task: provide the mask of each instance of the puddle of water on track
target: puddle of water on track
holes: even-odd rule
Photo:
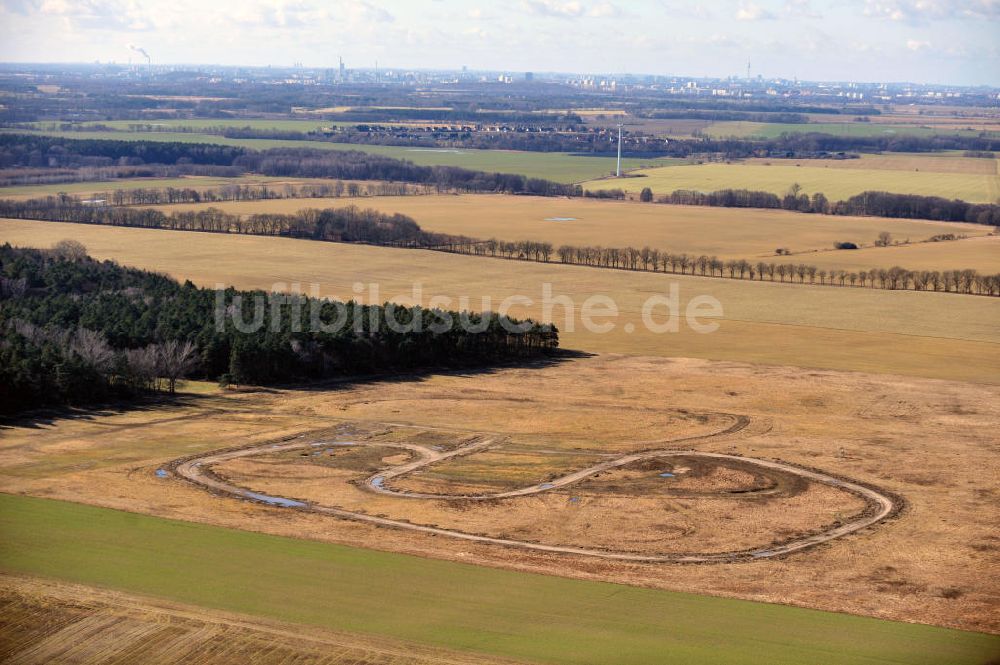
[[[155,471],[155,475],[159,478],[167,478],[169,475],[167,471],[163,469],[158,469]]]
[[[554,483],[544,483],[537,486],[541,489],[548,489],[554,487]]]
[[[297,501],[280,497],[275,497],[254,492],[246,491],[244,496],[272,505],[282,507],[304,507],[307,505],[303,502]]]
[[[667,472],[663,473],[660,473],[659,476],[662,477],[667,478],[671,478],[675,477],[675,474]]]
[[[371,480],[371,485],[377,488],[383,488],[384,484],[384,477],[378,476]]]

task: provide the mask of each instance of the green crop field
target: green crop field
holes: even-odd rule
[[[97,131],[77,132],[44,131],[35,133],[73,139],[96,139],[202,143],[237,146],[253,149],[286,148],[309,148],[331,150],[356,150],[410,161],[420,165],[435,166],[439,165],[454,166],[483,171],[521,174],[528,177],[544,178],[565,183],[578,182],[600,177],[613,172],[616,160],[612,157],[593,157],[576,155],[569,153],[553,153],[495,150],[438,149],[334,143],[329,142],[261,139],[232,139],[217,135],[181,132],[131,132]],[[630,159],[623,159],[623,168],[631,170],[646,167],[663,166],[682,162],[675,159]]]
[[[617,188],[637,192],[647,186],[658,196],[680,189],[711,191],[726,189],[743,189],[769,191],[782,196],[796,182],[806,194],[823,193],[832,201],[845,199],[862,192],[873,190],[961,199],[971,202],[995,202],[1000,196],[1000,177],[995,173],[945,173],[930,171],[907,171],[878,168],[844,168],[814,159],[815,165],[801,166],[773,160],[768,164],[757,159],[753,162],[693,164],[636,171],[641,177],[622,179],[606,179],[584,183],[584,187],[591,190]]]
[[[188,523],[52,500],[0,495],[0,569],[132,592],[212,608],[360,633],[385,635],[438,646],[548,663],[640,664],[662,662],[752,664],[850,663],[981,664],[1000,650],[1000,637],[803,609],[514,572]]]

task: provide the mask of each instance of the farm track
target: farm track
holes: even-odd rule
[[[655,563],[727,563],[775,558],[802,551],[875,525],[902,509],[902,501],[870,486],[780,461],[685,449],[652,449],[628,454],[590,466],[546,482],[508,491],[484,494],[448,495],[394,490],[386,486],[386,482],[448,459],[481,452],[497,442],[490,436],[449,451],[438,451],[425,446],[407,443],[385,443],[322,441],[297,441],[218,451],[175,461],[166,466],[179,477],[212,492],[261,503],[399,529],[481,543],[552,553],[584,556],[612,560]],[[329,448],[348,445],[384,447],[407,450],[417,456],[416,460],[382,470],[362,480],[362,486],[370,492],[406,499],[457,500],[492,500],[528,496],[567,487],[599,473],[645,460],[675,457],[700,457],[756,466],[793,475],[843,490],[862,498],[867,504],[866,509],[849,520],[818,532],[767,547],[730,552],[650,555],[568,546],[552,545],[472,534],[456,530],[422,525],[304,501],[262,494],[229,482],[212,472],[211,466],[232,460],[301,449]],[[733,424],[713,434],[689,437],[672,441],[673,444],[723,438],[745,429],[751,422],[747,416],[736,416]]]

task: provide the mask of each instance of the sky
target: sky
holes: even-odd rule
[[[130,46],[148,51],[154,64],[189,63],[194,64],[335,66],[341,56],[348,67],[398,69],[457,69],[464,65],[473,70],[712,76],[745,75],[748,58],[753,76],[845,81],[885,81],[1000,86],[1000,0],[644,0],[509,0],[497,3],[457,0],[0,0],[0,62],[126,62],[142,58]]]

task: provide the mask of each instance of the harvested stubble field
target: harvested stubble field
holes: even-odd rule
[[[236,614],[87,586],[12,575],[0,575],[0,659],[9,665],[41,665],[63,661],[82,665],[117,663],[228,665],[235,663],[289,663],[317,665],[500,665],[511,661],[395,641],[385,636],[374,637],[343,633],[244,614]]]
[[[145,410],[97,412],[51,422],[40,420],[6,428],[0,446],[0,491],[63,499],[190,521],[514,569],[774,602],[997,632],[994,608],[1000,592],[990,573],[998,554],[994,505],[1000,394],[996,387],[953,382],[691,360],[604,355],[541,366],[330,384],[321,389],[220,392],[208,390]],[[705,565],[624,562],[466,542],[216,496],[180,478],[155,475],[172,460],[212,450],[293,440],[376,439],[442,446],[487,436],[508,442],[489,451],[495,457],[510,454],[507,465],[489,461],[500,484],[543,478],[591,464],[585,458],[639,449],[675,447],[780,460],[872,484],[902,497],[906,507],[895,519],[784,558]],[[437,500],[382,496],[339,481],[405,462],[393,448],[374,455],[359,450],[312,458],[290,455],[218,468],[259,489],[351,502],[372,513],[391,513],[415,523],[449,521],[473,531],[507,530],[528,511],[545,524],[562,517],[546,539],[592,538],[608,547],[668,551],[679,539],[725,550],[749,537],[713,505],[740,501],[719,494],[769,486],[775,491],[734,510],[748,521],[746,533],[779,539],[829,521],[832,512],[853,510],[851,498],[809,501],[811,489],[737,465],[699,467],[695,458],[673,460],[674,479],[660,477],[664,466],[637,465],[595,477],[550,494],[504,500],[507,512],[490,503],[449,508]],[[51,543],[44,556],[4,552],[4,568],[120,587],[129,574],[133,590],[196,603],[194,573],[175,595],[166,594],[160,567],[145,568],[150,575],[119,572],[115,552],[90,575],[88,566],[60,568],[69,553]],[[446,465],[406,480],[420,487],[484,486],[474,453],[457,466]],[[66,516],[4,527],[18,538],[53,538],[68,527],[105,529],[90,518]],[[670,442],[718,430],[720,413],[749,415],[750,425],[726,435]],[[316,585],[316,577],[298,563],[282,583]],[[627,506],[640,499],[658,510],[655,517],[634,515]],[[172,551],[165,537],[144,535],[153,551]],[[226,605],[225,609],[256,612],[282,619],[257,607]],[[377,593],[361,604],[386,605]],[[9,522],[24,511],[1,511]],[[354,632],[358,626],[339,624],[335,628]],[[262,553],[282,550],[259,544]],[[609,411],[627,416],[609,420]],[[394,633],[415,640],[413,632]]]
[[[417,250],[383,248],[268,237],[236,236],[0,219],[0,240],[23,246],[47,247],[64,238],[78,238],[95,257],[159,271],[206,286],[224,284],[244,288],[275,289],[299,283],[305,291],[315,282],[322,296],[376,300],[411,296],[415,284],[421,285],[426,304],[434,294],[452,298],[452,306],[496,309],[509,295],[522,294],[534,304],[512,307],[511,313],[553,319],[562,330],[563,346],[587,351],[692,357],[897,374],[995,383],[1000,375],[1000,299],[951,294],[795,285],[607,270],[584,267],[508,261]],[[641,323],[642,306],[652,294],[667,295],[672,284],[679,288],[680,315],[696,295],[717,297],[724,310],[717,332],[698,334],[682,322],[677,333],[652,333]],[[584,301],[597,293],[614,298],[619,314],[616,318],[597,316],[594,322],[615,324],[609,332],[588,332],[578,317]],[[543,284],[551,284],[551,294],[572,297],[578,315],[572,333],[565,324],[566,307],[555,303],[548,318],[542,310]],[[666,319],[666,307],[657,307],[652,318],[660,324]],[[360,294],[351,288],[358,282],[366,285]],[[374,282],[380,287],[375,295],[367,287]]]
[[[951,234],[977,237],[989,235],[993,228],[982,225],[864,217],[806,215],[782,210],[735,209],[646,204],[636,202],[472,194],[413,197],[368,197],[360,199],[294,199],[157,206],[165,212],[194,210],[215,207],[232,214],[293,213],[304,208],[340,207],[351,205],[412,216],[425,230],[483,238],[493,237],[508,241],[531,240],[578,246],[647,246],[666,251],[755,261],[804,262],[835,269],[888,268],[898,264],[906,268],[935,270],[974,269],[987,274],[1000,272],[1000,254],[991,242],[969,243],[965,240],[936,243],[916,252],[916,244],[877,248],[873,246],[880,232],[889,231],[896,240],[917,243],[936,235]],[[834,242],[851,241],[864,248],[851,251],[833,251]],[[807,255],[787,259],[774,255],[777,247]]]
[[[592,190],[620,188],[633,193],[649,186],[656,195],[665,195],[677,190],[713,191],[727,189],[743,189],[767,191],[783,196],[793,184],[798,183],[805,194],[823,193],[832,201],[843,200],[865,191],[881,191],[958,199],[976,203],[993,203],[1000,197],[1000,176],[996,169],[996,160],[976,160],[994,164],[993,172],[977,173],[930,170],[902,170],[873,164],[871,168],[845,168],[830,160],[803,161],[801,166],[781,160],[754,160],[749,162],[715,163],[680,165],[667,168],[640,169],[629,174],[634,177],[621,179],[609,178],[583,183],[584,188]]]
[[[797,254],[789,258],[795,261],[815,265],[820,268],[855,271],[889,267],[899,265],[911,270],[939,271],[943,269],[973,269],[985,274],[995,274],[1000,272],[1000,235],[976,236],[969,234],[968,238],[952,241],[932,242],[913,242],[886,247],[866,247],[862,249],[849,251],[827,250]],[[917,241],[917,237],[910,237],[911,241]]]

